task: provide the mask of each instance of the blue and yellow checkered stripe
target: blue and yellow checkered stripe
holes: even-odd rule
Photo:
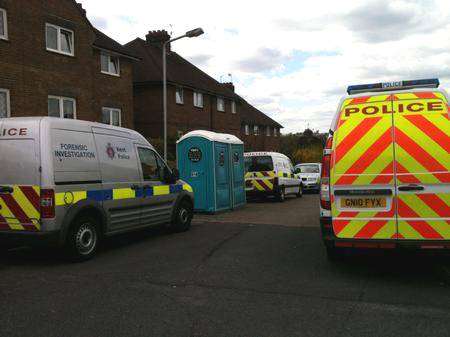
[[[70,204],[74,204],[82,200],[91,200],[101,202],[111,200],[121,200],[145,197],[160,196],[179,193],[183,191],[193,192],[192,187],[188,184],[176,184],[172,185],[159,185],[136,189],[128,188],[108,189],[84,191],[69,191],[56,193],[55,198],[55,202],[56,206],[62,206]]]

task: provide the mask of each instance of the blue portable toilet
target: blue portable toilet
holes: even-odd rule
[[[188,133],[178,140],[177,145],[177,165],[180,172],[180,178],[190,184],[194,190],[195,202],[195,210],[202,212],[215,212],[239,207],[246,203],[245,194],[244,163],[243,152],[244,154],[243,142],[236,136],[208,131],[199,130]]]

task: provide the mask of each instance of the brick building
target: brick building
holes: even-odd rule
[[[88,20],[82,7],[73,0],[0,0],[0,117],[43,116],[52,116],[97,121],[133,128],[133,105],[132,64],[137,58],[120,44],[94,28]]]
[[[234,92],[234,87],[232,83],[220,83],[173,51],[168,46],[167,63],[168,97],[168,135],[172,140],[178,138],[183,134],[192,130],[201,129],[233,134],[246,141],[246,149],[253,150],[279,150],[279,131],[282,126],[252,106]],[[163,134],[163,99],[162,76],[162,53],[161,44],[170,38],[166,31],[151,31],[146,37],[146,41],[138,38],[125,45],[131,52],[139,57],[141,61],[135,63],[134,72],[134,91],[135,123],[137,131],[149,138],[161,138]]]

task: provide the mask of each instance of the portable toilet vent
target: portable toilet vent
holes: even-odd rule
[[[243,155],[244,151],[243,143],[240,139],[233,135],[212,132],[199,130],[188,133],[178,140],[177,145],[177,163],[181,178],[193,187],[195,199],[195,210],[201,212],[208,212],[213,213],[219,211],[236,208],[246,203],[245,194],[244,161]]]

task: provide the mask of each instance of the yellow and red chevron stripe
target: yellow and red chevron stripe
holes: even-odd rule
[[[450,130],[449,107],[444,95],[439,92],[416,92],[388,95],[364,96],[344,101],[335,138],[331,167],[331,179],[334,186],[393,185],[395,176],[398,184],[419,184],[436,186],[450,183]],[[333,229],[338,237],[347,238],[375,238],[386,239],[390,238],[409,239],[450,239],[450,197],[448,193],[401,194],[393,198],[390,212],[370,212],[366,211],[354,212],[343,212],[338,210],[332,196]],[[344,109],[357,105],[370,115],[356,114],[350,116],[344,115]],[[392,111],[386,104],[386,100],[392,105]],[[394,116],[394,127],[392,127],[392,112]],[[395,212],[398,207],[398,223]],[[394,147],[395,143],[396,160],[394,160]],[[371,115],[373,111],[383,112]]]
[[[13,186],[13,193],[4,193],[0,194],[0,230],[27,231],[40,231],[40,188],[37,186],[17,186]]]
[[[255,189],[262,192],[268,192],[273,191],[274,185],[274,179],[276,175],[277,174],[273,171],[264,171],[260,172],[253,172],[247,173],[245,177],[246,179],[246,184],[251,184],[254,188]]]

